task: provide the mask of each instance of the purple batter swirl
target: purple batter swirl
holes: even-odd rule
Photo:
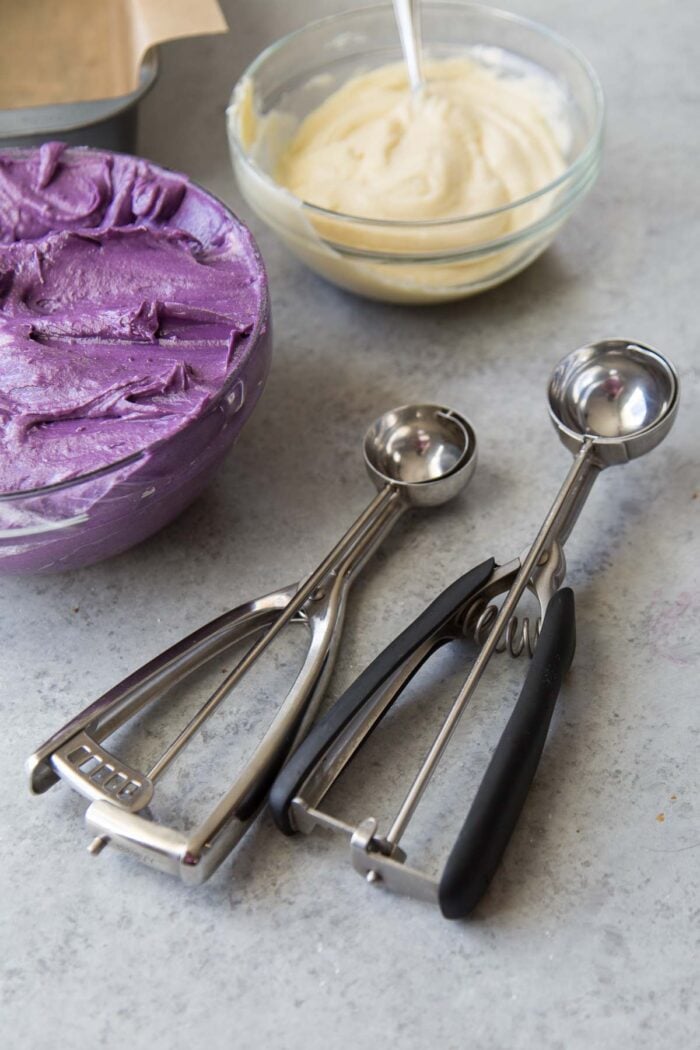
[[[144,449],[155,449],[128,469],[129,484],[153,479],[154,457],[161,481],[166,475],[174,513],[201,488],[200,475],[230,444],[255,403],[268,368],[267,285],[262,263],[250,233],[223,205],[184,177],[137,158],[49,143],[34,151],[0,151],[0,493],[26,491],[80,477]],[[83,487],[84,502],[91,507],[123,488],[124,471],[117,478]],[[161,524],[167,507],[155,500],[147,533]],[[65,513],[55,495],[49,517]],[[237,377],[235,396],[221,397]],[[259,354],[252,352],[257,341],[265,345]],[[202,437],[214,446],[205,454]]]
[[[211,198],[182,178],[130,157],[74,150],[53,143],[18,158],[0,154],[0,452],[0,491],[32,488],[76,476],[119,459],[177,431],[202,414],[232,368],[237,350],[252,331],[264,294],[264,277],[249,235],[222,206],[217,212]]]

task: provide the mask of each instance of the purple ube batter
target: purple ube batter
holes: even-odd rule
[[[82,536],[77,559],[66,544],[58,551],[53,537],[51,559],[10,568],[10,572],[83,564],[131,544],[170,518],[199,491],[207,471],[231,443],[255,403],[266,374],[269,357],[266,280],[262,263],[249,233],[224,206],[184,178],[136,158],[50,143],[34,151],[0,151],[0,493],[24,491],[77,477],[168,439],[134,465],[93,483],[80,482],[71,498],[45,496],[18,517],[0,502],[0,525],[33,526],[41,516],[59,520],[77,507],[92,514],[94,535]],[[149,509],[134,502],[152,491],[156,494]],[[33,544],[12,548],[15,556]],[[231,393],[231,378],[241,376]]]
[[[265,277],[249,236],[222,207],[215,211],[211,199],[182,178],[130,157],[72,150],[54,142],[18,158],[0,154],[0,424],[0,491],[27,489],[70,478],[119,459],[181,429],[203,412],[230,370],[237,349],[249,335],[260,312]]]

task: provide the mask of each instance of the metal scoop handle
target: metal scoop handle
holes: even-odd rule
[[[493,573],[494,561],[489,559],[457,580],[444,591],[399,635],[385,648],[315,725],[280,773],[270,793],[269,805],[277,826],[287,835],[297,831],[291,806],[299,792],[303,792],[303,801],[315,805],[321,800],[343,767],[374,728],[420,666],[441,642],[449,640],[451,634],[445,632],[457,615],[483,587]],[[391,683],[392,688],[376,697],[377,692],[405,665],[411,673],[401,675],[400,681]],[[344,743],[341,738],[348,733],[350,738]]]
[[[87,731],[94,742],[101,742],[148,704],[235,644],[239,643],[273,622],[294,596],[298,587],[294,585],[246,603],[221,615],[179,641],[135,671],[86,708],[51,737],[28,759],[27,768],[32,794],[43,793],[60,778],[52,760],[56,752],[71,744],[78,735]]]

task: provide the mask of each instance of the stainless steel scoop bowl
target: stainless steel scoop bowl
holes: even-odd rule
[[[412,404],[393,409],[377,419],[367,431],[364,441],[364,456],[368,472],[379,490],[389,485],[397,490],[409,504],[416,506],[436,506],[449,500],[471,479],[477,464],[477,446],[475,433],[466,419],[452,410],[432,404]]]
[[[600,468],[641,456],[659,444],[670,430],[676,415],[679,401],[679,380],[673,365],[652,348],[615,338],[580,348],[563,358],[552,374],[548,390],[550,414],[564,444],[572,451],[577,451],[585,441],[595,445],[595,460]]]

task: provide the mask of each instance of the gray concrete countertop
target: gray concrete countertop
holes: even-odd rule
[[[558,29],[584,49],[603,79],[609,106],[603,175],[549,253],[514,281],[478,299],[439,308],[409,309],[362,302],[306,272],[255,219],[251,221],[269,269],[276,329],[275,361],[266,393],[238,447],[205,496],[168,529],[133,551],[101,565],[61,577],[2,580],[1,619],[3,1042],[14,1050],[46,1050],[50,1047],[217,1048],[435,1047],[526,1048],[691,1047],[700,1027],[699,729],[700,515],[697,300],[700,285],[697,82],[700,20],[692,3],[509,0],[511,6]],[[470,922],[447,923],[431,907],[372,889],[351,870],[344,842],[323,835],[287,841],[265,816],[208,885],[193,891],[116,853],[89,858],[80,800],[63,787],[30,799],[21,770],[26,755],[75,711],[185,632],[240,601],[288,582],[316,563],[371,495],[358,452],[364,426],[386,407],[416,398],[450,402],[471,416],[481,443],[481,466],[467,495],[445,510],[403,522],[356,586],[330,697],[336,697],[365,663],[453,577],[489,554],[508,559],[533,535],[570,462],[547,421],[543,388],[551,366],[564,352],[592,339],[621,334],[655,345],[679,364],[683,387],[682,410],[669,440],[651,456],[601,478],[568,546],[569,580],[576,589],[579,645],[531,796],[494,884]],[[229,0],[230,35],[164,47],[162,77],[143,109],[140,152],[191,174],[251,219],[235,192],[222,119],[231,84],[261,47],[309,18],[343,8],[347,0]],[[429,669],[337,795],[339,811],[389,816],[460,677],[459,652]],[[522,671],[502,658],[462,727],[409,844],[411,861],[437,869],[467,810],[469,798]],[[164,803],[174,814],[205,803],[224,784],[270,710],[257,681],[250,708],[228,707],[186,769],[169,780]],[[152,754],[165,730],[166,714],[141,747]]]

